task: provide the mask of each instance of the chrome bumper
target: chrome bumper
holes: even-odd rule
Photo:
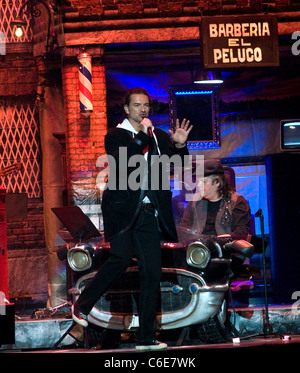
[[[189,271],[183,269],[169,268],[163,268],[161,272],[181,275],[191,277],[191,282],[188,289],[191,295],[189,303],[183,308],[179,310],[160,313],[157,313],[156,322],[156,327],[158,330],[162,329],[166,330],[179,328],[191,325],[201,324],[213,317],[221,312],[222,306],[224,299],[224,295],[229,288],[229,282],[225,284],[208,286],[201,276]],[[88,317],[88,322],[106,329],[112,329],[128,331],[137,329],[139,325],[138,314],[126,314],[103,311],[94,306]],[[76,284],[77,294],[74,294],[76,299],[80,292],[79,288],[81,282],[91,277],[95,274],[91,273],[80,278]],[[174,287],[170,288],[165,288],[161,287],[161,292],[174,291]],[[127,271],[134,271],[130,267]],[[175,288],[180,292],[180,287]],[[131,292],[128,288],[127,292]]]

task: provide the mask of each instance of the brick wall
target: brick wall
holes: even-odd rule
[[[47,258],[45,244],[43,206],[42,198],[33,198],[28,200],[28,212],[26,218],[6,218],[7,228],[8,267],[9,277],[9,298],[15,300],[22,299],[42,300],[47,301],[48,290],[47,286],[48,280]]]
[[[1,58],[0,63],[0,96],[14,96],[31,94],[36,87],[38,79],[38,74],[34,59],[32,57],[31,51],[32,47],[29,46],[27,42],[20,46],[18,44],[15,49],[12,49],[11,44],[8,44],[6,56]],[[7,79],[8,75],[10,79]]]
[[[131,18],[133,14],[136,17],[150,16],[156,14],[163,16],[169,16],[176,17],[184,13],[195,14],[199,14],[204,11],[213,11],[220,14],[244,11],[251,8],[251,11],[261,12],[264,5],[269,5],[271,10],[285,11],[288,7],[292,7],[299,4],[299,0],[275,0],[271,1],[259,0],[239,0],[235,1],[229,0],[211,0],[207,1],[201,0],[133,0],[129,1],[123,0],[102,0],[100,3],[99,0],[70,0],[64,8],[70,10],[77,10],[79,17],[90,17],[96,15],[103,17],[114,17],[118,16],[122,17],[126,16]]]
[[[62,69],[62,77],[64,98],[67,154],[67,177],[69,200],[69,204],[83,204],[83,208],[89,204],[89,212],[98,216],[100,208],[98,197],[99,193],[96,186],[96,177],[98,172],[96,166],[97,158],[104,153],[104,138],[107,126],[106,113],[106,92],[105,69],[99,56],[94,56],[92,62],[93,86],[93,112],[89,118],[85,118],[79,112],[78,68],[77,56],[72,56],[64,65]],[[8,263],[10,299],[24,298],[28,298],[46,301],[48,296],[48,267],[47,254],[45,242],[44,224],[43,197],[28,200],[28,214],[26,218],[7,218],[7,229]],[[37,89],[38,78],[36,64],[25,53],[23,63],[28,59],[28,63],[21,64],[18,59],[14,62],[13,56],[9,54],[0,65],[0,76],[10,76],[9,81],[3,80],[0,86],[0,96],[30,94]],[[97,202],[96,208],[90,208]]]
[[[43,204],[42,199],[33,198],[28,200],[28,213],[26,218],[6,218],[7,226],[7,244],[8,250],[26,249],[45,248],[44,222],[43,209]]]
[[[28,198],[28,213],[26,218],[6,218],[7,232],[9,295],[10,299],[22,298],[43,299],[47,299],[47,258],[45,244],[43,207],[43,198]],[[1,57],[0,62],[0,104],[5,107],[7,102],[11,103],[22,102],[25,106],[28,99],[28,104],[31,104],[33,99],[33,92],[37,89],[38,79],[38,73],[35,61],[32,55],[32,47],[31,43],[13,43],[7,44],[6,55]],[[16,158],[7,160],[8,164],[15,162]]]

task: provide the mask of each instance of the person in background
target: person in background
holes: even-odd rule
[[[230,186],[228,178],[224,172],[224,168],[220,161],[215,159],[209,159],[204,161],[204,168],[203,176],[197,180],[198,184],[197,198],[186,205],[178,230],[180,238],[187,237],[187,232],[193,232],[199,235],[217,236],[228,235],[237,238],[248,239],[251,217],[251,212],[249,204],[244,197],[233,190]],[[241,255],[235,255],[232,259],[232,270],[237,275],[244,271],[243,264],[245,257]]]
[[[189,202],[183,214],[180,224],[181,227],[186,227],[190,229],[196,230],[198,234],[205,235],[213,235],[218,236],[226,234],[233,236],[247,236],[249,232],[251,213],[249,205],[244,197],[231,189],[227,176],[225,175],[223,166],[219,160],[211,159],[204,161],[204,172],[203,176],[197,180],[199,193],[199,199]]]

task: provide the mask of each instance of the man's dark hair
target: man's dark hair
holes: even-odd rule
[[[149,99],[149,103],[151,100],[149,94],[144,88],[140,87],[137,87],[129,89],[125,97],[125,101],[124,105],[129,106],[132,93],[133,94],[142,94],[146,95]]]
[[[213,185],[215,183],[219,184],[218,185],[218,195],[225,198],[230,199],[232,194],[233,190],[229,183],[228,177],[224,174],[222,175],[211,175]]]

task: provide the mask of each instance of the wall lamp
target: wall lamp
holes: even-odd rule
[[[41,4],[45,9],[47,13],[48,18],[47,29],[46,48],[46,52],[48,52],[49,46],[50,32],[51,18],[51,14],[50,9],[46,1],[42,0],[29,0],[23,4],[20,9],[17,16],[11,23],[16,26],[14,33],[17,37],[22,37],[24,33],[24,29],[27,25],[27,21],[23,19],[24,14],[30,17],[30,21],[34,21],[34,18],[40,17],[42,13],[40,8],[38,6]]]
[[[222,78],[221,73],[216,72],[214,71],[202,70],[198,70],[195,77],[194,82],[194,83],[201,84],[221,84],[223,83],[223,79]]]

